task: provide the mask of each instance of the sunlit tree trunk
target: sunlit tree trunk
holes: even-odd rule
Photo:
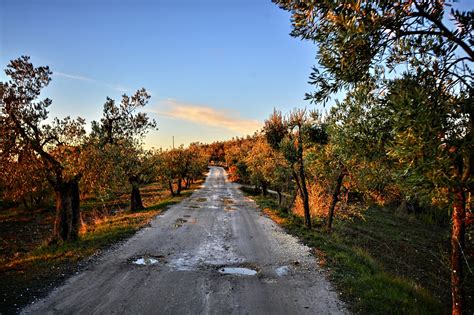
[[[311,229],[311,222],[309,202],[309,195],[308,193],[306,179],[304,167],[303,148],[302,126],[298,124],[298,140],[297,144],[298,146],[298,150],[299,170],[301,190],[303,202],[304,212],[304,219],[306,228]]]
[[[461,315],[464,305],[463,279],[462,252],[464,245],[465,222],[466,216],[466,203],[464,191],[461,189],[457,189],[454,193],[452,219],[451,242],[451,279],[452,301],[452,314]]]
[[[60,183],[55,185],[54,189],[56,197],[56,215],[51,243],[59,243],[67,241],[73,241],[77,239],[81,221],[80,214],[80,208],[79,187],[77,178],[69,181]]]
[[[299,170],[300,176],[299,178],[298,175],[293,169],[293,176],[295,180],[298,192],[299,192],[301,198],[302,198],[304,210],[304,219],[305,225],[307,228],[311,228],[311,221],[310,217],[308,191],[307,192],[306,180],[304,174],[304,169],[302,170],[300,166]],[[295,199],[296,199],[296,193],[295,195]],[[295,200],[293,200],[293,204],[294,202]]]
[[[338,201],[338,196],[339,196],[343,180],[346,174],[345,174],[344,170],[341,170],[337,179],[336,182],[333,193],[331,203],[329,209],[327,225],[326,227],[328,232],[331,232],[333,220],[334,215],[335,207]]]
[[[302,181],[303,200],[304,212],[304,216],[305,224],[306,228],[310,229],[311,227],[310,209],[309,204],[309,198],[305,179],[304,174],[302,174],[302,178],[301,183]]]

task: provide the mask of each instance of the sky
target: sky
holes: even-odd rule
[[[143,86],[152,95],[150,101],[144,110],[157,121],[159,130],[149,133],[145,141],[146,147],[171,148],[173,136],[175,145],[222,140],[254,133],[262,127],[264,121],[275,108],[286,112],[296,107],[316,108],[304,99],[305,92],[312,92],[312,87],[307,83],[311,68],[316,62],[315,57],[316,49],[313,43],[290,37],[290,14],[280,9],[268,0],[0,0],[0,67],[4,70],[9,61],[27,54],[35,66],[48,65],[53,72],[53,80],[41,96],[51,98],[50,117],[80,116],[86,119],[88,127],[92,120],[99,120],[107,96],[119,102],[122,94],[132,94]],[[460,9],[473,8],[474,0],[458,0],[454,5]],[[1,70],[0,81],[7,79]]]
[[[0,80],[7,80],[3,72],[9,61],[23,55],[28,55],[35,66],[48,65],[53,72],[53,79],[41,96],[53,99],[50,109],[50,117],[79,116],[85,118],[89,127],[92,120],[99,120],[107,95],[119,102],[122,94],[131,94],[143,86],[152,96],[144,110],[157,121],[159,130],[151,132],[146,139],[146,146],[170,148],[174,135],[176,145],[194,142],[210,142],[254,133],[275,108],[286,112],[295,107],[314,107],[304,100],[304,93],[312,90],[307,83],[311,67],[316,62],[314,45],[289,36],[290,28],[289,14],[267,0],[30,0],[0,0]]]

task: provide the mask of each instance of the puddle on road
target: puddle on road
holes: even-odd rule
[[[142,257],[133,261],[132,263],[138,265],[143,265],[145,266],[157,264],[159,262],[157,259],[150,257]]]
[[[288,266],[282,266],[276,269],[275,270],[276,274],[281,277],[282,276],[284,276],[288,274],[290,270]]]
[[[161,255],[151,255],[145,254],[143,255],[139,255],[128,259],[127,261],[132,264],[137,265],[144,266],[148,266],[155,265],[161,263],[166,263],[166,259],[165,256]]]
[[[218,271],[223,274],[227,274],[252,276],[257,274],[257,271],[252,269],[240,267],[223,267],[225,268],[220,268]]]

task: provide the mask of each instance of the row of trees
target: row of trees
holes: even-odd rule
[[[52,103],[51,99],[38,100],[42,89],[50,83],[52,73],[48,67],[34,67],[28,58],[24,56],[10,62],[5,72],[11,79],[0,84],[0,172],[4,175],[0,180],[0,191],[3,200],[22,201],[27,205],[38,205],[45,197],[54,193],[56,204],[56,215],[51,242],[61,242],[75,240],[78,236],[81,221],[80,204],[81,196],[93,194],[103,199],[112,196],[112,192],[129,187],[131,211],[144,209],[139,188],[143,184],[159,180],[169,185],[172,194],[175,194],[173,186],[177,186],[176,194],[180,194],[183,181],[185,188],[205,170],[208,160],[206,151],[198,144],[193,144],[188,148],[182,147],[168,151],[156,150],[144,150],[143,139],[147,132],[157,127],[156,122],[140,111],[148,102],[150,96],[145,89],[141,89],[131,96],[123,95],[120,104],[108,97],[103,108],[102,118],[98,121],[93,121],[90,134],[85,131],[85,122],[82,118],[72,119],[68,116],[62,120],[55,118],[48,121],[48,108]]]
[[[264,195],[268,187],[289,194],[302,209],[305,225],[311,229],[312,214],[322,213],[325,217],[327,230],[331,230],[334,215],[342,210],[350,211],[352,203],[340,203],[341,198],[345,201],[367,199],[383,204],[398,203],[401,208],[436,213],[444,211],[444,215],[451,223],[451,278],[453,314],[462,314],[464,302],[464,268],[467,261],[466,241],[472,240],[474,218],[472,208],[474,156],[474,97],[472,65],[474,58],[472,47],[474,43],[474,13],[451,10],[448,18],[446,12],[451,5],[444,1],[411,0],[399,1],[380,0],[312,1],[274,0],[275,3],[292,14],[292,35],[315,43],[318,65],[314,67],[309,81],[316,89],[305,97],[313,103],[327,104],[335,93],[343,93],[344,97],[333,102],[333,107],[324,115],[298,108],[285,115],[275,110],[266,121],[262,133],[249,137],[212,145],[214,158],[227,163],[231,179],[258,185]]]
[[[419,203],[431,207],[443,207],[451,217],[451,277],[453,314],[462,314],[464,304],[463,281],[463,252],[465,248],[466,228],[472,224],[472,205],[474,158],[474,97],[472,63],[474,59],[474,12],[453,10],[449,1],[408,0],[400,1],[379,0],[313,1],[273,0],[277,5],[291,13],[292,35],[315,43],[318,66],[313,69],[309,82],[315,87],[315,92],[307,94],[306,98],[315,103],[326,103],[335,92],[345,92],[347,97],[335,104],[326,120],[329,142],[319,149],[315,162],[325,156],[329,159],[318,162],[321,166],[333,162],[335,197],[344,177],[349,177],[353,184],[367,192],[371,191],[379,195],[396,194],[401,200]],[[265,133],[270,144],[280,150],[286,151],[288,139],[298,137],[294,151],[297,164],[301,151],[301,128],[291,123],[294,113],[289,115],[286,123],[275,114],[267,121]],[[295,179],[299,176],[300,193],[307,208],[304,187],[304,166],[299,173],[293,175]],[[292,129],[293,136],[284,133],[282,126]],[[324,176],[317,173],[316,179],[323,180]]]

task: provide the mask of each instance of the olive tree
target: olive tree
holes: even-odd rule
[[[1,133],[0,148],[2,165],[15,161],[19,161],[21,152],[34,155],[38,163],[42,164],[45,170],[46,179],[54,189],[56,200],[56,215],[52,238],[53,242],[71,241],[77,238],[80,224],[80,214],[79,181],[82,175],[78,160],[80,156],[82,139],[85,134],[84,127],[84,120],[80,118],[74,119],[67,117],[62,120],[56,118],[47,124],[48,108],[53,102],[49,99],[38,100],[42,89],[50,83],[52,73],[47,66],[34,67],[27,56],[23,56],[17,59],[12,60],[5,71],[10,80],[0,84],[0,123]]]
[[[101,153],[104,160],[114,160],[112,167],[116,170],[106,173],[114,176],[109,178],[108,182],[115,184],[127,182],[131,185],[131,211],[134,211],[143,209],[139,187],[146,181],[147,174],[151,172],[155,169],[154,165],[157,161],[154,154],[146,151],[142,149],[142,142],[143,138],[149,130],[157,128],[155,120],[149,118],[147,114],[138,111],[147,104],[150,96],[143,87],[131,96],[124,94],[119,105],[112,99],[108,97],[107,98],[103,108],[103,116],[100,121],[93,121],[91,137]],[[117,176],[117,172],[122,175]]]

